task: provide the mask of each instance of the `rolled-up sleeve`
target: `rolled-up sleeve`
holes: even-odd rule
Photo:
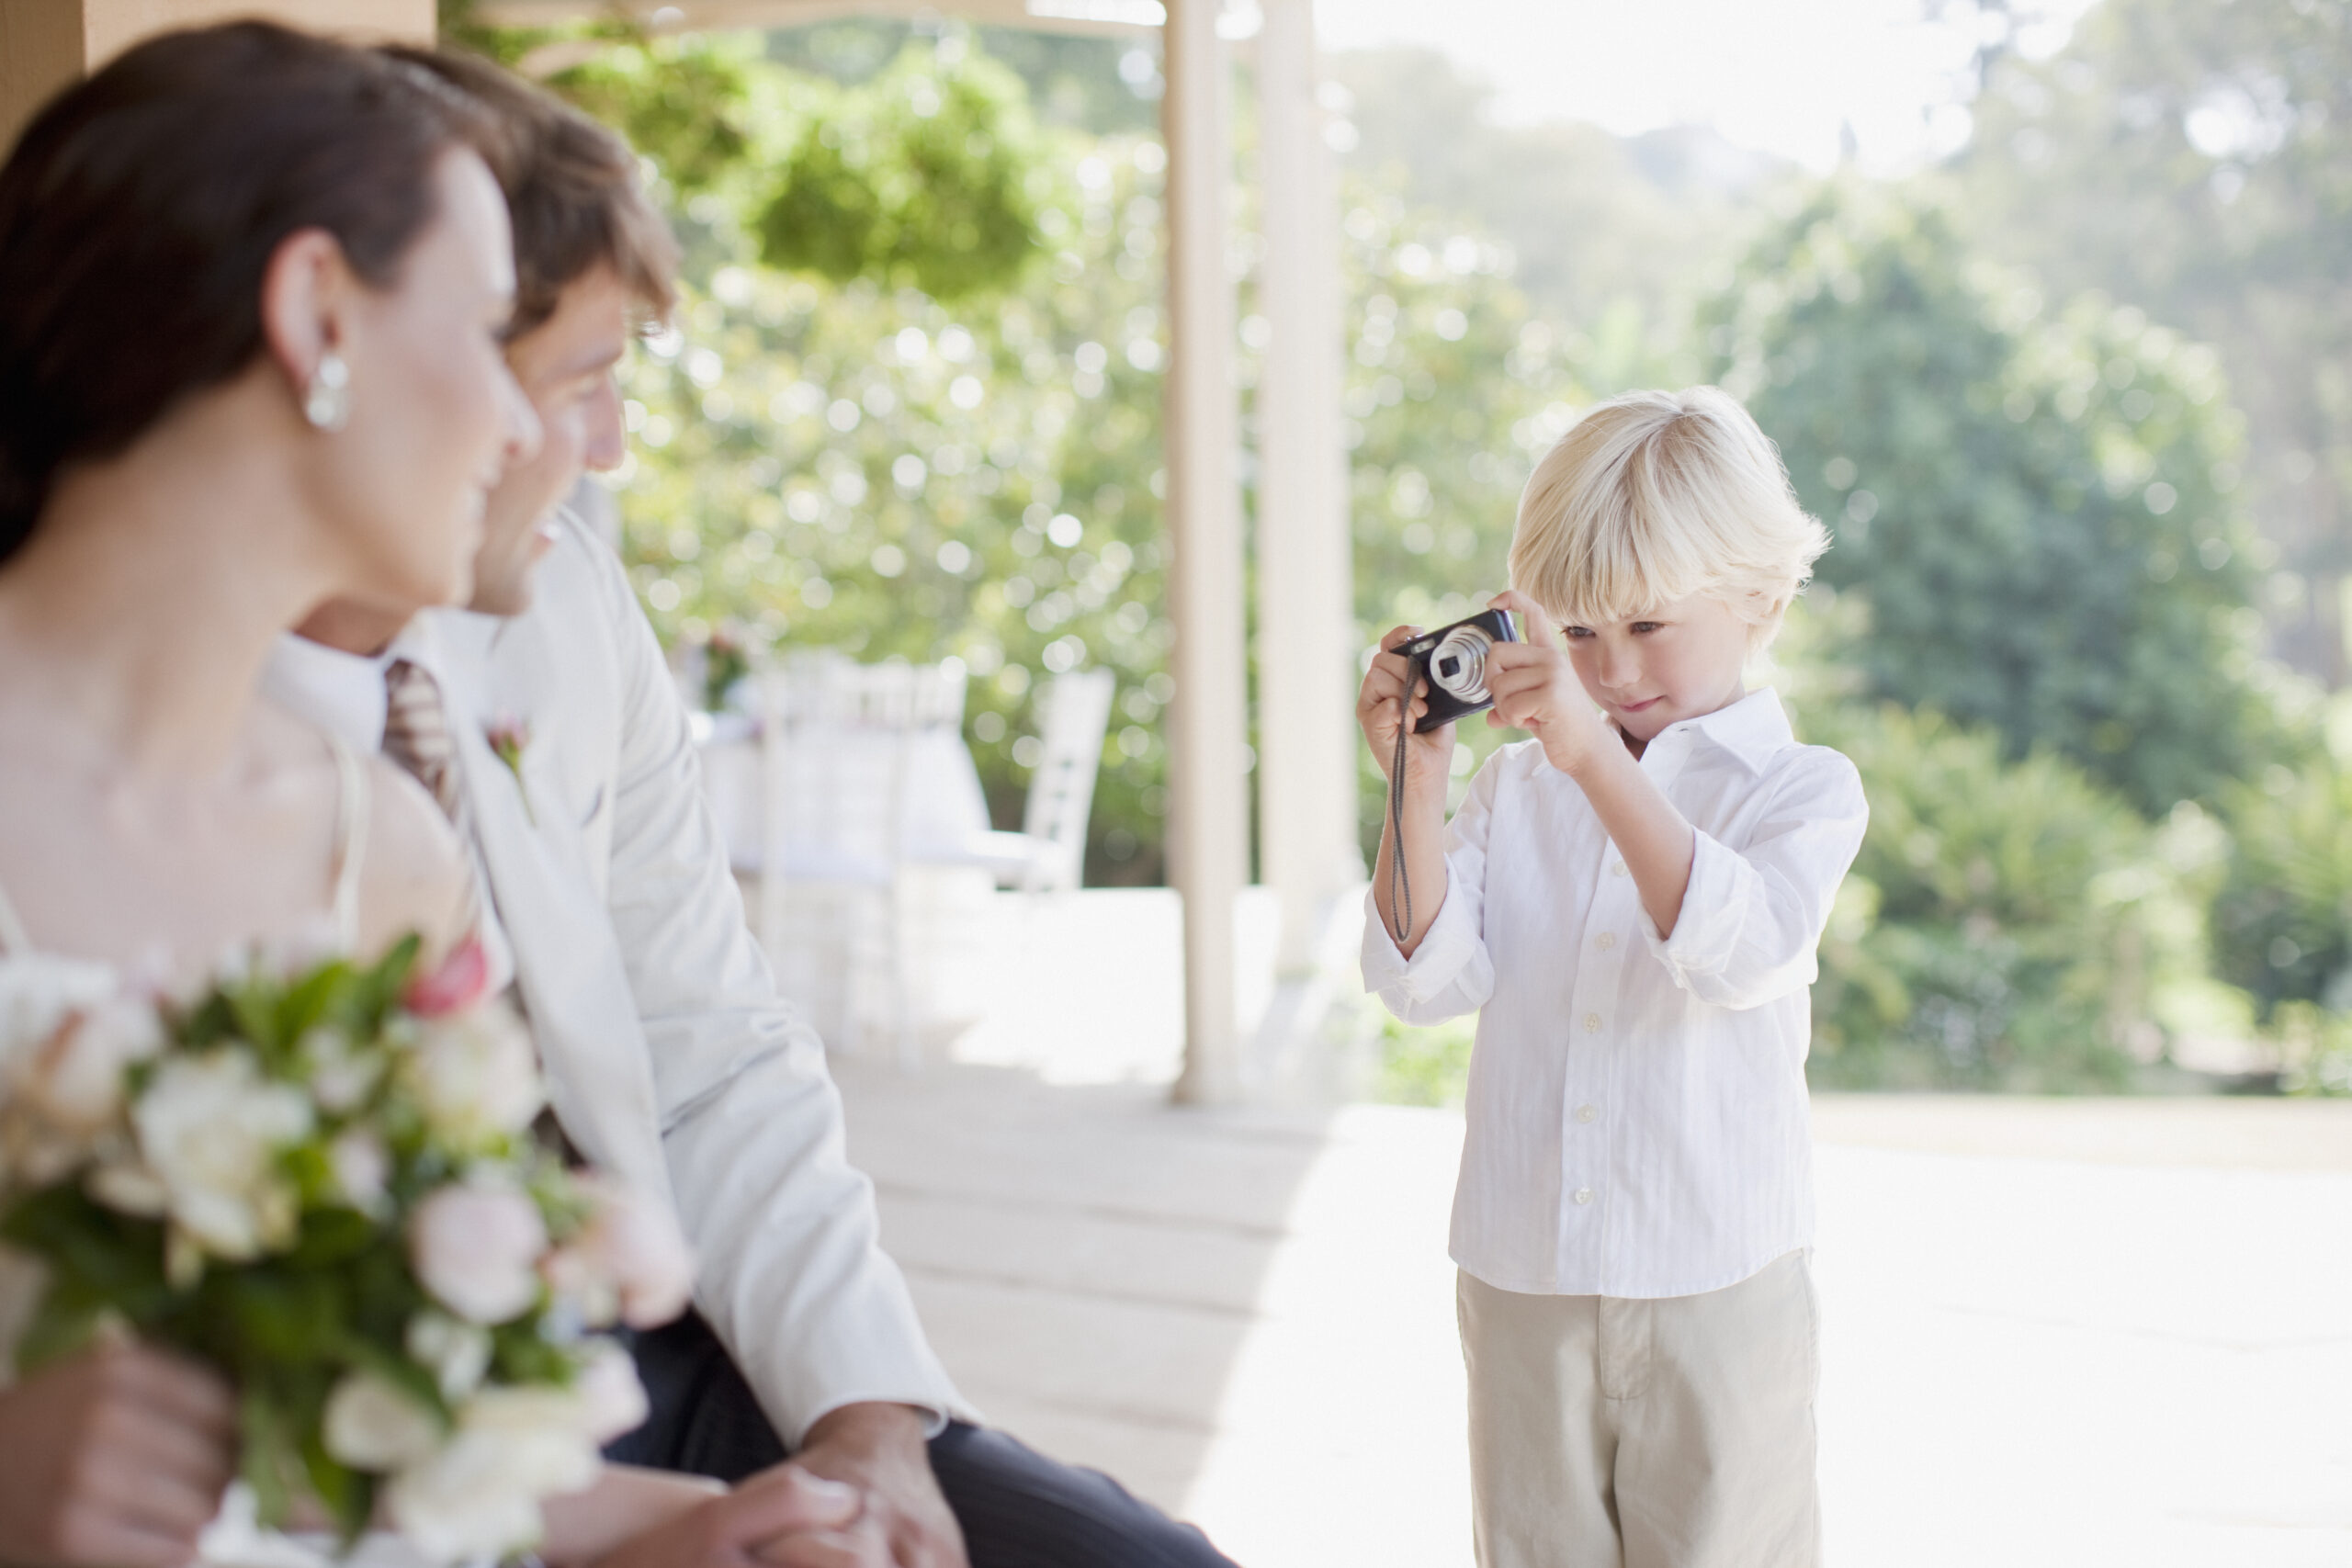
[[[1677,985],[1704,1002],[1735,1010],[1753,1008],[1806,987],[1817,976],[1816,951],[1838,889],[1859,851],[1869,817],[1862,786],[1851,761],[1833,750],[1808,748],[1773,785],[1773,801],[1738,847],[1698,831],[1690,876],[1673,933],[1663,937],[1646,919],[1643,925],[1650,950],[1668,968]]]
[[[1401,953],[1371,893],[1366,896],[1362,965],[1365,986],[1402,1021],[1418,1025],[1431,1024],[1480,1009],[1492,994],[1495,977],[1492,960],[1484,940],[1482,924],[1487,841],[1503,760],[1499,752],[1480,771],[1448,828],[1446,890],[1433,922],[1409,960]]]

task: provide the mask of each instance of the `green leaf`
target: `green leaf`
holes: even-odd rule
[[[346,1467],[328,1453],[324,1446],[322,1419],[306,1420],[300,1448],[304,1472],[311,1490],[334,1521],[341,1548],[347,1552],[365,1532],[373,1512],[378,1487],[377,1478]]]
[[[263,1390],[250,1385],[241,1393],[240,1404],[242,1449],[239,1473],[254,1493],[257,1521],[266,1528],[284,1529],[291,1518],[293,1496],[292,1480],[301,1463],[299,1446],[273,1399]]]
[[[342,1207],[314,1209],[303,1215],[299,1237],[287,1260],[291,1267],[305,1269],[331,1269],[358,1258],[384,1244],[379,1224],[359,1212]]]

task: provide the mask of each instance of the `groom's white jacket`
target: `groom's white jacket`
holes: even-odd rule
[[[673,1201],[699,1258],[695,1304],[731,1352],[786,1443],[797,1448],[818,1417],[850,1402],[891,1401],[961,1416],[970,1415],[925,1339],[899,1270],[881,1250],[871,1184],[846,1161],[841,1103],[815,1032],[777,996],[765,960],[747,928],[722,839],[704,799],[684,708],[617,558],[567,515],[560,540],[537,569],[533,608],[514,619],[430,612],[395,646],[437,675],[460,752],[476,849],[509,944],[559,1122],[590,1162]],[[282,702],[370,747],[381,741],[382,703],[360,721],[318,700],[320,648],[282,647],[268,685]],[[510,726],[526,738],[517,767],[503,762],[486,739],[492,726]]]

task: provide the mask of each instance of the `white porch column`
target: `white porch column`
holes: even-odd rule
[[[1229,149],[1227,62],[1216,31],[1218,0],[1168,0],[1164,53],[1171,357],[1164,425],[1175,691],[1170,715],[1170,877],[1182,897],[1185,948],[1186,1057],[1174,1095],[1184,1103],[1216,1103],[1238,1098],[1241,1081],[1236,1009],[1235,904],[1248,874],[1249,797],[1242,760],[1247,717],[1243,556],[1237,466],[1239,434],[1234,369],[1235,290],[1227,269]]]
[[[1294,975],[1313,964],[1313,943],[1329,899],[1361,881],[1363,871],[1356,833],[1355,669],[1348,477],[1340,419],[1342,333],[1337,184],[1324,136],[1312,0],[1263,0],[1258,57],[1264,246],[1260,270],[1261,308],[1272,329],[1258,390],[1257,503],[1260,853],[1263,880],[1279,893],[1283,920],[1280,974]]]

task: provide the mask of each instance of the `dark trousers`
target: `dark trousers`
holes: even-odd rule
[[[1003,1433],[956,1421],[928,1444],[933,1470],[964,1534],[973,1568],[1234,1568],[1197,1528],[1173,1521],[1102,1473],[1050,1461]],[[691,1313],[668,1327],[636,1336],[633,1348],[651,1408],[647,1423],[606,1450],[609,1460],[709,1476],[730,1483],[786,1460],[787,1452],[728,1352],[698,1315]]]

